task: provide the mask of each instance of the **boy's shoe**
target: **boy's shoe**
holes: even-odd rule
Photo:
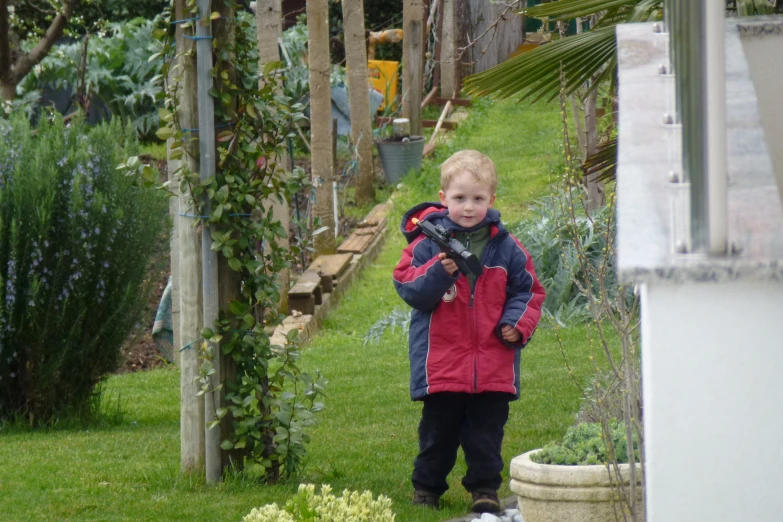
[[[416,489],[414,493],[412,504],[415,505],[420,505],[434,508],[440,510],[440,495],[424,490],[420,490]]]
[[[488,488],[479,488],[471,493],[473,501],[472,510],[476,513],[496,513],[500,512],[501,508],[498,496],[495,490]]]

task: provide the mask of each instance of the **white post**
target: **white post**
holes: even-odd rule
[[[721,0],[705,0],[705,8],[706,96],[707,150],[706,165],[708,182],[709,254],[724,255],[727,250],[727,183],[726,160],[726,126],[725,51],[724,47],[725,29],[725,3]]]
[[[197,38],[197,69],[198,81],[200,178],[204,180],[215,175],[215,129],[213,100],[209,92],[213,85],[211,70],[213,65],[212,56],[213,43],[210,26],[196,23]],[[202,270],[202,314],[204,327],[214,329],[219,310],[218,267],[217,253],[211,250],[211,228],[205,220],[202,224],[201,244]],[[209,425],[215,417],[214,413],[221,405],[221,391],[205,393],[205,463],[207,483],[218,483],[222,477],[221,433],[218,427],[210,429]],[[219,388],[221,371],[221,360],[219,344],[213,343],[214,355],[212,362],[216,372],[213,376],[212,388]],[[199,11],[203,17],[210,17],[210,0],[198,0]],[[205,197],[203,210],[206,216],[211,208],[208,197]]]

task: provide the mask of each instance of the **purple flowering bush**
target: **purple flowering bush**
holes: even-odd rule
[[[147,264],[161,232],[168,227],[167,201],[159,192],[143,186],[114,168],[133,152],[135,141],[117,122],[91,127],[74,120],[67,128],[61,120],[40,123],[36,134],[25,118],[17,117],[0,121],[0,420],[23,417],[32,423],[45,423],[61,417],[83,417],[90,414],[96,387],[104,377],[118,367],[121,346],[142,311],[149,286],[144,283]]]

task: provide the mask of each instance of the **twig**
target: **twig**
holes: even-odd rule
[[[304,134],[301,129],[298,125],[295,125],[296,130],[309,152],[312,153],[312,150],[310,145]]]

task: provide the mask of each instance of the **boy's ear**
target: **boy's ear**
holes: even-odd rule
[[[443,206],[447,206],[444,190],[440,190],[439,193],[440,202]]]
[[[491,208],[493,205],[495,200],[496,194],[493,194],[490,199],[489,203],[488,208]]]

